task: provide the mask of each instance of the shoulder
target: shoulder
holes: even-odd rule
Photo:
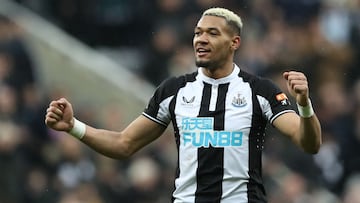
[[[161,85],[165,84],[168,85],[176,86],[180,86],[188,82],[191,82],[196,80],[196,77],[198,73],[197,71],[194,72],[178,76],[174,76],[169,78],[162,83]]]
[[[259,92],[267,92],[270,90],[277,90],[279,89],[277,85],[271,80],[268,78],[263,77],[252,74],[242,70],[239,73],[239,78],[240,76],[243,80],[245,82],[249,83],[249,84],[254,91]]]
[[[179,76],[174,76],[169,78],[165,80],[157,87],[155,91],[155,96],[156,94],[158,98],[166,98],[176,94],[179,90],[181,88],[185,86],[187,82],[192,82],[196,80],[197,72],[192,72],[194,73],[191,73]]]
[[[197,72],[192,72],[194,73],[191,73],[179,76],[174,76],[169,78],[165,80],[157,87],[157,91],[173,92],[186,85],[186,83],[195,81],[196,80]]]

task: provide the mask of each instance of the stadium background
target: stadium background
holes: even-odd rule
[[[360,4],[360,0],[226,0],[102,0],[20,0],[14,1],[0,0],[0,203],[46,203],[50,202],[71,203],[83,202],[92,203],[118,202],[149,203],[169,202],[176,162],[176,148],[170,129],[158,140],[138,153],[131,160],[121,161],[109,159],[95,153],[73,138],[46,128],[43,119],[49,101],[64,96],[73,101],[77,118],[101,128],[121,129],[130,121],[141,113],[155,86],[166,77],[190,71],[193,66],[192,40],[193,28],[202,10],[214,6],[228,7],[240,14],[244,22],[243,43],[236,56],[236,62],[249,72],[271,78],[285,90],[281,75],[282,70],[293,69],[305,72],[309,78],[312,101],[323,127],[323,144],[318,154],[313,156],[304,154],[269,126],[264,149],[264,176],[270,203],[360,203]]]

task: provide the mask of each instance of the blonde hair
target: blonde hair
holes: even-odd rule
[[[217,8],[212,8],[208,9],[203,12],[202,17],[205,16],[215,16],[224,18],[234,32],[240,35],[242,30],[243,24],[241,19],[238,15],[231,11],[227,9],[223,8],[215,7]]]

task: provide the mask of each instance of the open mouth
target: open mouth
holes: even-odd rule
[[[211,52],[210,51],[209,49],[201,48],[197,48],[196,51],[197,56],[201,57],[206,55]]]

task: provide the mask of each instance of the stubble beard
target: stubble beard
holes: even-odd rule
[[[200,67],[211,70],[215,69],[215,67],[216,67],[214,63],[210,61],[205,61],[195,60],[195,63],[197,67]]]

